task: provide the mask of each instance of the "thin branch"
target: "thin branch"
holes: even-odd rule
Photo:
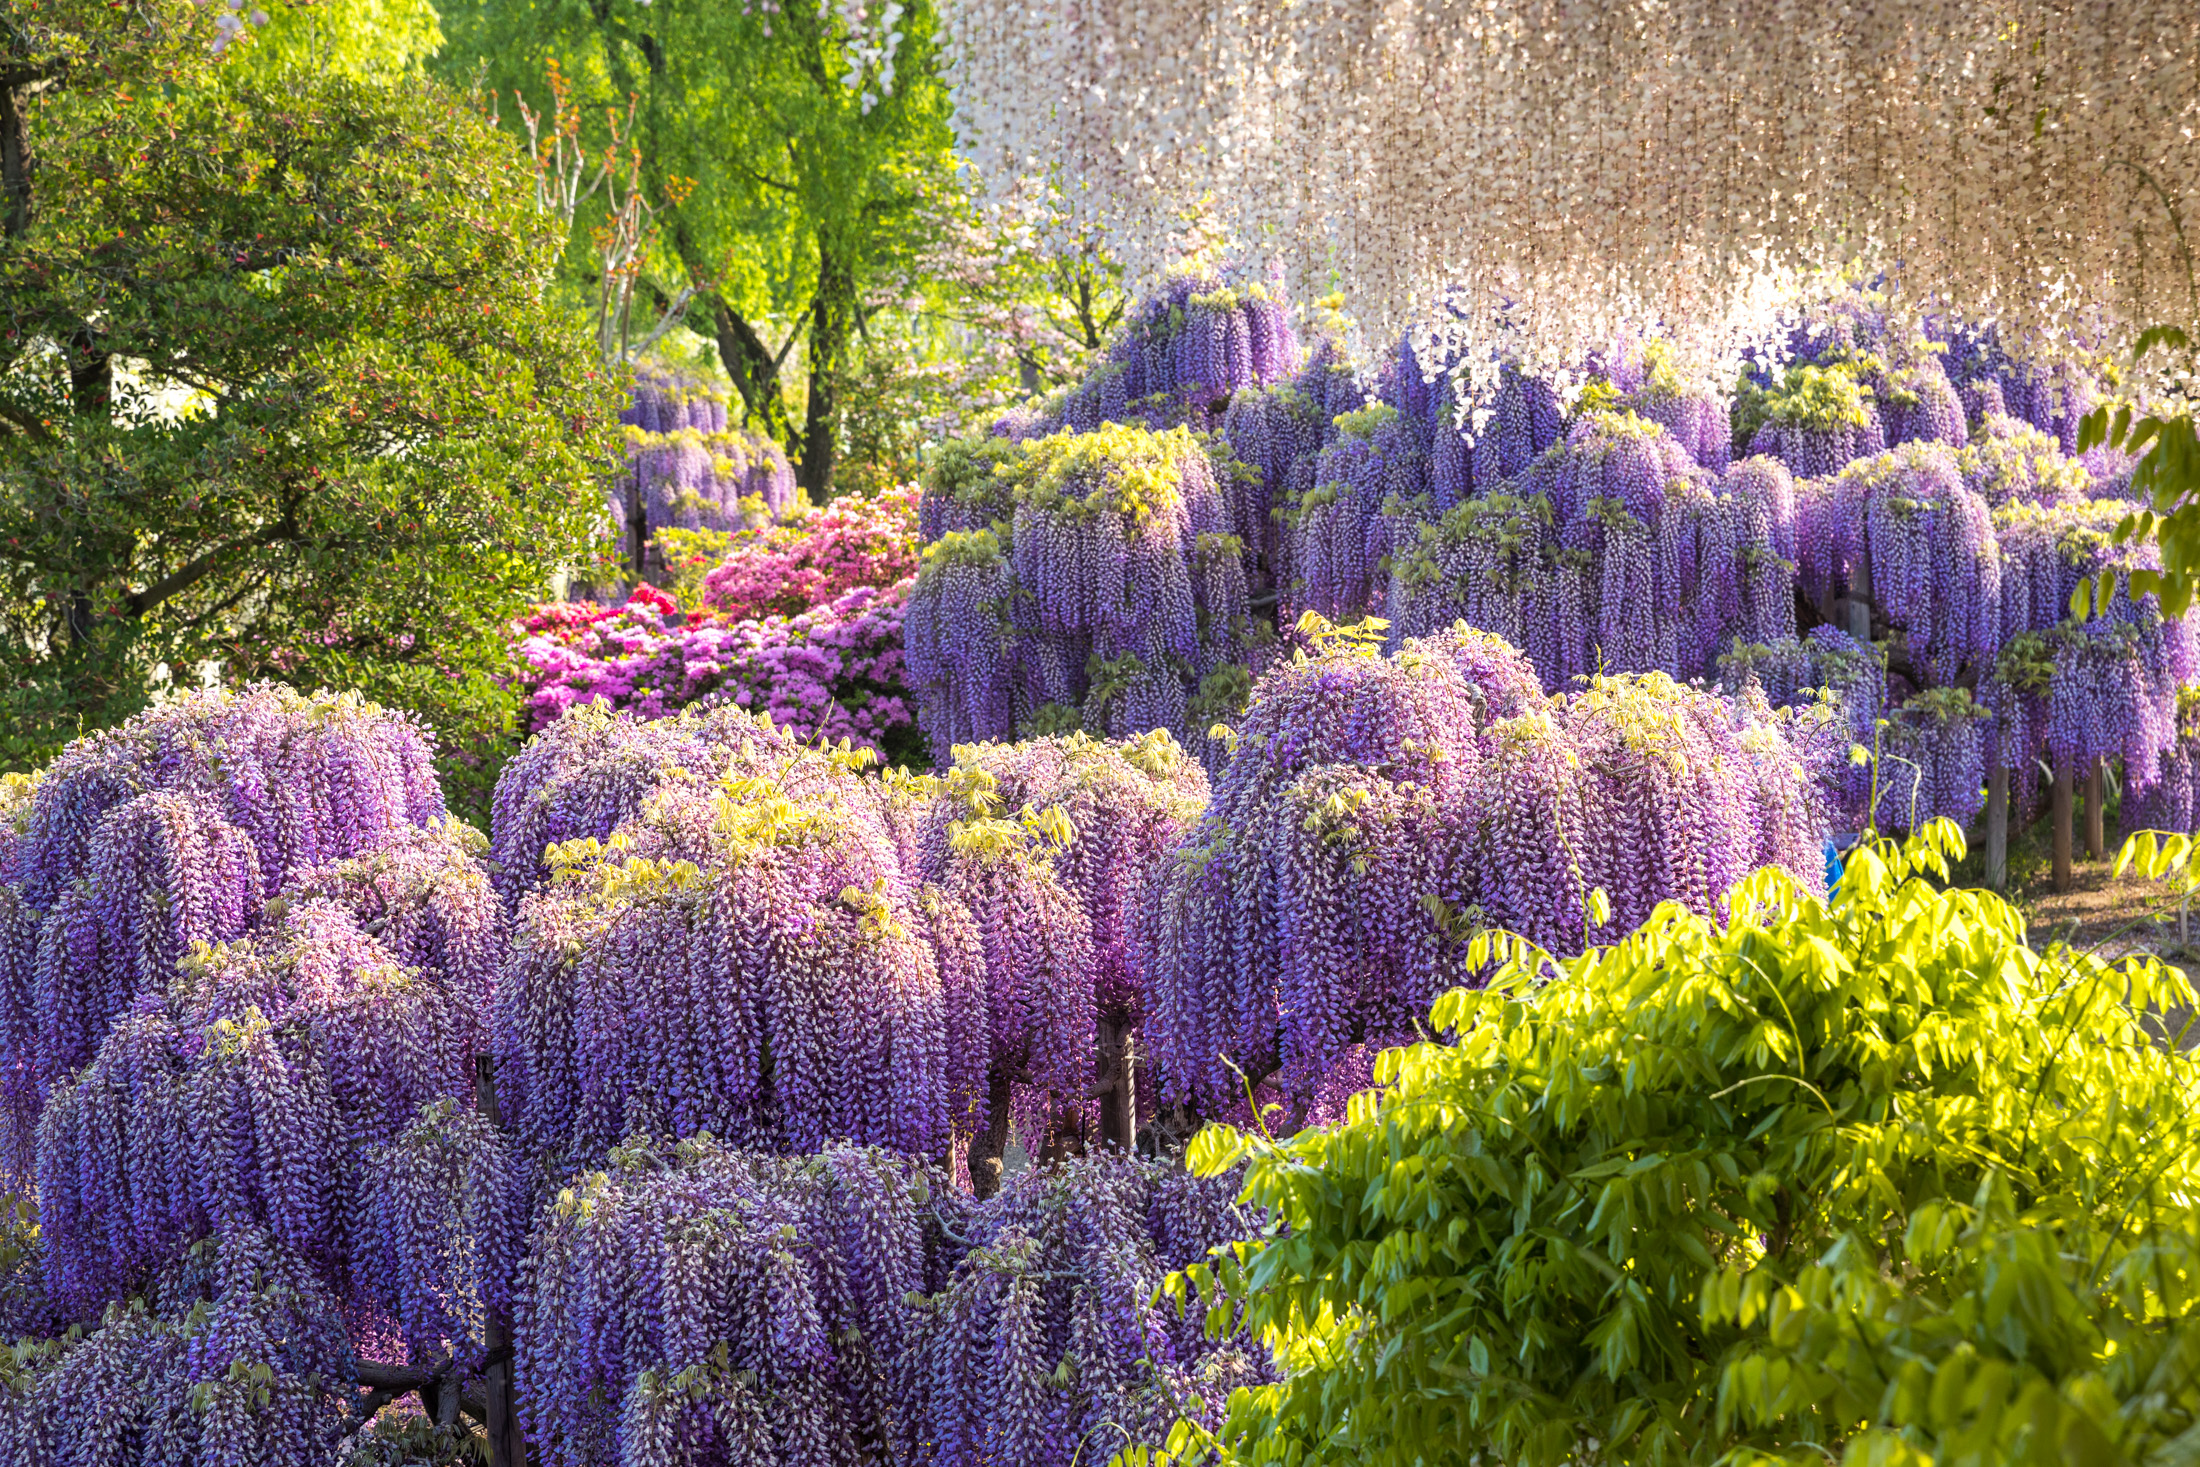
[[[194,585],[238,555],[255,548],[263,548],[298,536],[293,507],[286,509],[283,518],[245,539],[217,547],[147,588],[130,596],[125,604],[132,616],[140,616]]]

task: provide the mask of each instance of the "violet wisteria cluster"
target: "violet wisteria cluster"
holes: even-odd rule
[[[671,1145],[635,1137],[602,1169],[578,1179],[551,1204],[533,1242],[520,1314],[519,1360],[532,1446],[553,1467],[660,1467],[705,1460],[767,1463],[901,1461],[956,1467],[1009,1462],[1054,1467],[1104,1459],[1127,1442],[1157,1443],[1196,1397],[1216,1413],[1231,1388],[1271,1376],[1266,1350],[1244,1336],[1209,1337],[1197,1309],[1187,1315],[1159,1293],[1164,1276],[1253,1231],[1230,1182],[1116,1155],[1020,1173],[992,1200],[972,1201],[935,1167],[903,1154],[841,1145],[801,1159],[743,1152],[704,1138]]]
[[[596,1163],[627,1133],[713,1134],[745,1146],[804,1151],[841,1137],[934,1157],[959,1169],[997,1160],[1011,1122],[1032,1150],[1092,1137],[1098,1028],[1138,1023],[1144,986],[1137,934],[1146,892],[1205,802],[1204,774],[1163,732],[1115,745],[1081,736],[962,750],[950,775],[873,777],[859,751],[799,745],[766,721],[721,709],[655,722],[591,713],[562,720],[506,771],[496,798],[498,877],[517,915],[494,1020],[498,1095],[528,1154],[563,1169]]]
[[[1795,486],[1784,466],[1769,459],[1748,459],[1717,475],[1701,466],[1663,425],[1621,409],[1582,413],[1565,438],[1500,487],[1418,524],[1393,555],[1384,604],[1398,636],[1434,630],[1459,619],[1504,636],[1528,653],[1546,687],[1555,690],[1600,670],[1666,673],[1682,679],[1706,675],[1735,638],[1758,643],[1795,633],[1792,566],[1798,534]]]
[[[1575,694],[1547,697],[1533,664],[1501,638],[1463,626],[1406,642],[1390,657],[1331,633],[1326,648],[1278,667],[1258,684],[1206,813],[1153,897],[1147,1038],[1165,1099],[1214,1113],[1265,1084],[1295,1125],[1318,1100],[1335,1106],[1330,1070],[1409,1034],[1438,992],[1474,980],[1467,938],[1494,925],[1567,953],[1638,922],[1663,899],[1710,911],[1740,877],[1765,864],[1785,865],[1807,888],[1824,880],[1820,844],[1827,826],[1812,771],[1783,717],[1757,696],[1730,698],[1685,687],[1660,674],[1596,679]]]
[[[630,564],[638,554],[642,572],[662,574],[665,561],[654,537],[663,530],[732,532],[756,528],[795,509],[800,497],[792,469],[781,447],[767,436],[728,426],[726,390],[704,380],[657,367],[643,367],[637,372],[631,405],[620,414],[626,427],[627,469],[619,477],[607,506],[612,533]]]
[[[166,995],[142,997],[114,1021],[90,1065],[51,1095],[40,1120],[37,1185],[50,1293],[75,1318],[131,1292],[204,1239],[238,1240],[259,1232],[318,1276],[357,1327],[394,1337],[418,1353],[482,1344],[451,1318],[443,1272],[391,1266],[419,1245],[401,1229],[403,1205],[378,1186],[378,1152],[399,1139],[426,1107],[471,1104],[478,1015],[472,993],[446,987],[446,975],[404,966],[343,907],[325,898],[305,898],[252,937],[198,950],[180,965]]]
[[[194,944],[235,940],[262,923],[266,902],[312,867],[352,857],[439,820],[445,812],[428,738],[415,722],[346,696],[306,696],[272,684],[194,694],[71,744],[19,801],[10,821],[13,871],[0,902],[0,1084],[11,1131],[5,1163],[20,1177],[42,1098],[96,1052],[112,1019],[144,995],[159,995]]]
[[[919,703],[919,721],[936,754],[957,744],[1078,728],[1115,735],[1164,728],[1190,746],[1218,712],[1233,711],[1260,647],[1251,612],[1244,554],[1209,444],[1182,428],[1159,431],[1111,422],[1095,431],[968,446],[936,465],[923,516],[930,540],[904,616],[903,668]]]
[[[1291,326],[1280,271],[1247,269],[1197,254],[1165,272],[1161,285],[1139,300],[1102,361],[1081,383],[1056,397],[1037,412],[1005,423],[1015,436],[1041,436],[1055,431],[1091,432],[1108,423],[1135,423],[1156,428],[1183,426],[1212,428],[1242,389],[1256,389],[1291,378],[1300,368],[1300,343]]]

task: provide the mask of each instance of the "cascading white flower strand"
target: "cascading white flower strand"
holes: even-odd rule
[[[1842,5],[1754,0],[952,0],[947,13],[960,130],[983,174],[1003,183],[1034,167],[1059,169],[1066,204],[1104,227],[1136,277],[1164,266],[1185,208],[1202,199],[1241,243],[1280,254],[1302,299],[1342,284],[1350,309],[1378,341],[1447,299],[1448,330],[1555,361],[1624,323],[1660,328],[1701,365],[1732,346],[1734,317],[1767,297],[1767,281],[1796,271],[1877,270],[1917,310],[1956,311],[2043,346],[2117,346],[2137,325],[2184,316],[2192,248],[2181,212],[2200,202],[2200,7],[2186,0],[1864,0]]]

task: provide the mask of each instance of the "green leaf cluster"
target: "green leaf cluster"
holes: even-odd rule
[[[2200,592],[2200,427],[2190,398],[2168,400],[2151,411],[2136,410],[2130,403],[2103,405],[2085,418],[2080,435],[2080,452],[2103,444],[2136,457],[2130,488],[2143,507],[2122,518],[2111,535],[2114,545],[2153,541],[2160,548],[2160,569],[2132,569],[2125,579],[2130,596],[2155,595],[2165,616],[2184,615]],[[2156,327],[2141,334],[2134,353],[2140,359],[2157,346],[2186,354],[2186,381],[2200,380],[2200,349],[2186,332],[2174,327]],[[2094,581],[2082,582],[2072,596],[2073,613],[2083,619],[2095,605],[2105,606],[2117,588],[2115,572],[2104,572]]]
[[[1831,901],[1805,895],[1779,870],[1758,872],[1711,921],[1669,903],[1626,940],[1563,962],[1501,934],[1476,937],[1473,958],[1495,970],[1487,990],[1448,993],[1431,1016],[1448,1041],[1389,1051],[1344,1124],[1279,1141],[1214,1127],[1193,1148],[1201,1169],[1249,1162],[1244,1198],[1274,1219],[1269,1233],[1171,1281],[1177,1296],[1264,1331],[1290,1367],[1280,1383],[1238,1392],[1218,1433],[1181,1422],[1157,1461],[1396,1464],[1845,1464],[2186,1463],[2200,1446],[2200,1137],[2195,1137],[2196,1061],[2163,1042],[2146,1017],[2195,1002],[2184,977],[2156,961],[2029,946],[2023,916],[1993,894],[1944,886],[1962,836],[1940,821],[1904,849],[1876,841],[1855,852]],[[2158,877],[2184,868],[2191,845],[2144,837],[2125,851]]]

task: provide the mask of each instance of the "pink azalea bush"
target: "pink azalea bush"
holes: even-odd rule
[[[909,578],[887,586],[858,585],[792,616],[735,617],[713,610],[683,611],[669,594],[643,584],[623,606],[605,607],[586,602],[541,605],[523,624],[516,652],[530,733],[541,730],[575,704],[597,702],[633,709],[639,717],[658,717],[692,704],[729,702],[763,712],[801,738],[846,739],[897,759],[908,757],[916,742],[912,713],[901,683],[901,625]]]
[[[909,485],[870,498],[847,496],[792,520],[736,533],[723,561],[703,577],[703,599],[712,609],[734,618],[790,617],[824,604],[857,587],[886,587],[914,574],[917,567],[917,486]]]

